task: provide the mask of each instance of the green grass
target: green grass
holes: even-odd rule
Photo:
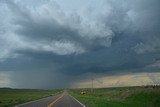
[[[28,89],[14,89],[4,88],[0,88],[0,107],[9,107],[19,104],[30,101],[42,98],[53,95],[60,91],[61,90],[44,90]]]
[[[71,95],[72,95],[86,105],[88,106],[86,107],[160,107],[160,88],[154,88],[136,87],[127,87],[125,88],[112,88],[94,89],[92,93],[90,90],[91,89],[73,89],[69,91]],[[86,92],[86,94],[85,95],[81,95],[80,93],[82,90]]]

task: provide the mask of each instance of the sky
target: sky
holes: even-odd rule
[[[73,87],[80,87],[87,80],[94,78],[100,79],[113,84],[109,86],[114,86],[118,83],[113,81],[121,81],[118,86],[129,85],[121,78],[134,77],[130,83],[132,84],[136,77],[142,81],[140,85],[152,83],[156,80],[156,84],[160,84],[159,72],[160,74],[160,6],[160,0],[89,0],[15,0],[0,0],[0,87],[27,88],[39,88],[43,89]],[[147,76],[142,79],[140,75]],[[117,76],[120,79],[116,80]],[[105,86],[108,86],[107,82]],[[106,79],[111,78],[113,79]]]

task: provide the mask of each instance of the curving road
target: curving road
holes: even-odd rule
[[[15,106],[16,107],[85,107],[85,105],[84,105],[80,102],[70,95],[69,95],[67,91],[62,92],[64,93],[58,95],[45,98],[39,100],[33,101],[19,105]]]

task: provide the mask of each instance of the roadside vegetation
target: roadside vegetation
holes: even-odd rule
[[[59,92],[61,91],[59,90],[45,90],[29,89],[16,89],[4,88],[0,88],[0,107],[11,107],[15,105],[30,101],[35,100],[49,96],[54,95]]]
[[[73,89],[69,90],[70,94],[76,98],[88,107],[160,107],[160,87],[125,87],[121,88],[111,88],[93,89],[94,90],[88,89]]]

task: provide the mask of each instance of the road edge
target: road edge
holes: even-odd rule
[[[25,105],[31,103],[35,102],[40,101],[49,97],[51,97],[53,96],[49,96],[47,97],[46,97],[39,99],[27,102],[17,105],[16,105],[12,107],[17,107]]]
[[[18,107],[31,103],[35,102],[40,101],[47,98],[52,97],[58,94],[60,92],[55,93],[54,95],[50,96],[46,96],[46,97],[35,100],[30,101],[26,102],[16,105],[12,106],[14,107]]]
[[[84,107],[86,107],[86,106],[76,99],[76,98],[69,94],[69,96],[75,100]]]

